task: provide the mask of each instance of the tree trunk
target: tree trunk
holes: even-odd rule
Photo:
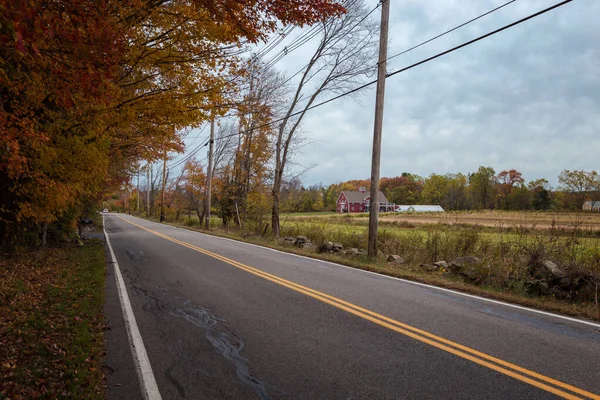
[[[42,233],[42,248],[46,248],[47,244],[47,234],[48,224],[46,221],[44,224],[43,222]]]
[[[199,219],[199,223],[201,227],[202,225],[204,220],[205,214],[205,210],[204,212],[205,207],[202,207],[202,211],[201,213],[198,207],[196,207],[196,213]]]
[[[274,186],[272,193],[273,197],[272,214],[272,219],[271,223],[272,227],[272,233],[276,238],[280,238],[280,230],[279,207],[279,203],[280,185],[278,181]]]

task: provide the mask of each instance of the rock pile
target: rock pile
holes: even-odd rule
[[[536,296],[552,295],[561,299],[567,299],[594,300],[597,288],[595,283],[593,277],[579,274],[568,274],[555,263],[549,260],[544,260],[531,263],[528,267],[529,278],[526,282],[525,286],[527,293]]]
[[[317,247],[317,252],[322,253],[338,253],[343,252],[343,246],[341,243],[328,241],[321,244]]]
[[[300,235],[296,237],[294,241],[294,245],[297,247],[302,248],[312,247],[312,242],[304,236]]]

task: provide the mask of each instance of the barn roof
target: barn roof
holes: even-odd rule
[[[600,201],[587,201],[583,204],[585,205],[589,205],[593,207],[597,207],[600,206]]]
[[[366,198],[370,196],[370,192],[350,191],[342,191],[349,203],[363,203]],[[378,201],[381,203],[387,203],[389,202],[383,192],[379,191],[378,196]]]
[[[443,212],[445,211],[441,206],[437,205],[401,205],[396,209],[402,212]]]

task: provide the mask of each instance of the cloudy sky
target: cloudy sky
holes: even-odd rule
[[[423,175],[474,171],[481,165],[493,167],[497,171],[515,168],[528,180],[546,177],[554,187],[561,169],[600,169],[600,28],[600,0],[576,0],[569,4],[456,52],[387,79],[381,163],[381,176],[396,176],[405,171]],[[306,185],[370,178],[375,94],[374,85],[355,98],[347,97],[311,111],[303,123],[303,133],[313,144],[304,147],[296,157],[297,171],[313,166],[301,176]],[[506,2],[506,0],[391,0],[389,55],[393,55]],[[442,38],[390,61],[387,68],[391,72],[533,13],[557,2],[545,0],[518,0],[500,10]],[[310,43],[284,57],[277,65],[278,69],[291,74],[307,62],[314,46]],[[293,39],[302,32],[297,28],[280,46]],[[379,25],[380,10],[370,16]],[[375,7],[376,0],[366,0],[368,9]]]
[[[527,181],[546,177],[553,188],[558,185],[557,177],[563,169],[600,170],[600,4],[600,0],[575,0],[564,6],[450,54],[387,79],[381,159],[381,177],[390,177],[409,172],[425,177],[435,174],[475,172],[479,166],[492,166],[497,172],[514,168],[522,172]],[[302,134],[309,143],[300,149],[288,174],[292,176],[304,171],[300,177],[305,185],[327,184],[354,179],[370,179],[375,99],[375,84],[354,96],[348,96],[308,112],[302,126]],[[388,56],[396,54],[508,2],[509,0],[391,0]],[[393,72],[555,4],[561,0],[517,0],[507,6],[452,33],[389,61],[386,70]],[[307,63],[316,46],[317,38],[289,53],[276,64],[275,68],[290,76]],[[263,59],[267,61],[307,31],[297,28]],[[208,133],[205,129],[186,140],[189,152],[202,142]],[[378,8],[369,16],[378,27],[381,13]],[[378,0],[364,0],[368,11],[377,6]],[[332,93],[321,95],[317,102],[331,98]],[[181,153],[172,163],[186,156]],[[365,76],[365,82],[376,78]],[[206,157],[203,150],[197,156]]]

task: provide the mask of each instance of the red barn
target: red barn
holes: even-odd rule
[[[368,211],[370,200],[370,195],[362,186],[359,191],[342,191],[338,197],[337,201],[336,212],[341,213],[359,213]],[[379,205],[379,211],[394,211],[394,205],[388,202],[388,201],[384,194],[380,191],[378,195]]]

